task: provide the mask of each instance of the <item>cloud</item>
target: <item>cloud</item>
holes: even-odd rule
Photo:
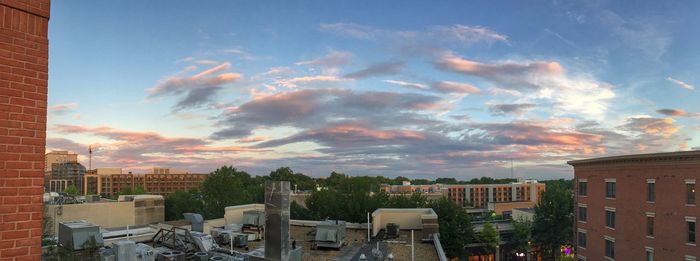
[[[271,67],[266,71],[262,73],[257,74],[252,77],[253,80],[257,80],[267,78],[274,78],[294,73],[294,70],[288,67]]]
[[[519,104],[487,104],[488,109],[492,115],[496,116],[517,115],[522,115],[528,111],[536,106],[536,104],[523,103]]]
[[[668,137],[676,133],[679,129],[674,123],[675,121],[671,118],[664,118],[642,117],[631,117],[627,119],[625,124],[621,126],[622,129],[645,134],[650,135]]]
[[[391,75],[398,74],[401,70],[404,65],[404,62],[386,62],[382,63],[377,63],[369,65],[367,68],[354,72],[345,75],[344,78],[355,79],[359,79],[380,76],[387,75]]]
[[[673,116],[682,117],[693,116],[697,114],[689,113],[686,111],[678,109],[660,109],[655,112],[662,114],[663,114],[667,116]]]
[[[562,113],[567,113],[587,117],[603,118],[607,110],[609,102],[615,95],[610,84],[599,81],[586,74],[571,75],[566,73],[564,67],[557,62],[539,61],[532,61],[518,62],[510,61],[494,63],[483,63],[466,59],[451,54],[447,54],[436,60],[434,64],[438,69],[470,76],[478,77],[487,81],[494,85],[493,87],[503,90],[515,91],[520,94],[527,91],[527,95],[521,99],[526,102],[534,102],[545,100],[552,102],[555,108]]]
[[[673,78],[669,76],[666,79],[679,86],[685,89],[692,90],[694,90],[694,86],[679,80]]]
[[[470,84],[447,81],[438,82],[431,84],[432,90],[442,93],[455,94],[475,94],[480,92],[480,89]]]
[[[365,25],[361,25],[352,23],[324,23],[319,26],[320,30],[337,34],[343,36],[357,39],[370,40],[376,40],[382,42],[392,42],[396,44],[403,45],[405,49],[423,49],[422,47],[436,46],[434,44],[453,45],[460,47],[467,47],[479,43],[491,44],[497,42],[508,43],[508,37],[483,26],[474,26],[458,24],[437,26],[429,27],[423,30],[414,31],[408,30],[393,30],[377,28]]]
[[[56,115],[65,115],[72,112],[76,109],[78,108],[78,103],[66,103],[62,104],[55,104],[48,107],[49,111]]]
[[[427,90],[428,88],[427,84],[409,82],[397,80],[383,80],[383,82],[384,82],[400,86],[406,88],[418,90]]]
[[[133,168],[163,165],[176,166],[185,166],[189,163],[196,162],[200,164],[213,161],[216,157],[227,157],[232,154],[245,152],[249,153],[262,151],[258,149],[234,146],[213,146],[209,140],[196,138],[176,137],[167,137],[155,132],[147,132],[123,130],[105,126],[99,127],[87,127],[72,125],[56,125],[50,130],[54,133],[66,135],[84,135],[102,138],[106,140],[97,144],[90,144],[97,148],[92,161],[97,166],[117,166],[125,168]],[[70,149],[81,153],[87,148],[87,144],[80,144],[66,138],[47,138],[47,146],[56,149]]]
[[[218,65],[191,76],[184,77],[176,76],[170,76],[161,80],[153,87],[148,89],[148,98],[152,98],[166,96],[179,96],[185,93],[185,97],[180,100],[174,108],[176,111],[184,109],[193,108],[212,102],[217,93],[222,89],[222,85],[234,82],[243,77],[237,73],[231,73],[223,72],[230,68],[231,64],[227,62]]]
[[[302,76],[290,78],[276,80],[275,83],[276,85],[291,88],[296,88],[300,86],[307,86],[315,84],[334,83],[348,81],[348,79],[340,78],[336,76],[330,75],[315,75],[313,76]]]
[[[345,121],[355,119],[383,125],[392,125],[415,124],[425,119],[418,112],[442,109],[443,103],[439,97],[412,93],[404,93],[371,91],[363,92],[346,89],[304,89],[271,94],[259,97],[224,112],[219,123],[223,128],[213,134],[213,138],[217,139],[238,138],[250,135],[253,129],[261,127],[270,127],[289,126],[304,129],[316,126],[322,126],[332,122]]]
[[[301,61],[294,64],[298,65],[315,66],[319,66],[332,68],[344,66],[350,64],[353,54],[349,52],[337,51],[332,51],[323,57],[311,60]]]

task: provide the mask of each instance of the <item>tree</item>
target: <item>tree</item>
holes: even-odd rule
[[[293,201],[290,204],[290,215],[291,219],[304,220],[315,220],[317,219],[310,210],[300,205]]]
[[[535,208],[535,215],[533,225],[532,237],[537,244],[542,248],[544,253],[549,253],[553,260],[558,252],[561,244],[573,242],[573,195],[572,191],[556,185],[549,187],[543,194],[540,202]]]
[[[471,243],[474,235],[470,217],[465,211],[447,198],[443,196],[441,199],[431,202],[430,206],[436,213],[438,217],[440,236],[443,247],[448,257],[454,257],[462,259],[466,259],[467,253],[465,250],[465,245]]]
[[[514,252],[512,253],[519,252],[524,253],[530,251],[530,243],[531,238],[532,224],[530,221],[520,220],[514,220],[513,223],[514,230],[513,235],[509,243],[511,245]]]
[[[211,173],[208,177],[202,184],[202,193],[204,204],[204,216],[208,219],[220,218],[224,216],[225,207],[253,203],[255,196],[250,194],[244,185],[250,177],[250,175],[242,171],[237,170],[231,166],[224,166]]]
[[[495,253],[500,242],[500,237],[499,233],[491,223],[485,223],[483,228],[481,232],[477,236],[478,241],[484,244],[483,249],[489,254],[495,254]]]
[[[64,193],[65,193],[71,196],[77,196],[79,193],[77,187],[74,185],[69,185],[64,189]]]
[[[178,220],[183,218],[183,213],[204,213],[204,205],[201,193],[196,190],[192,190],[188,191],[177,191],[171,194],[165,198],[165,221]]]

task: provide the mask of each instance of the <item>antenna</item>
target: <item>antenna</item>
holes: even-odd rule
[[[90,144],[88,151],[89,153],[89,168],[87,169],[92,170],[91,164],[92,152],[92,148]]]
[[[511,159],[511,179],[515,179],[514,174],[513,159]]]

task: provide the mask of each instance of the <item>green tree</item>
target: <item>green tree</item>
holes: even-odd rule
[[[300,205],[293,201],[292,201],[290,205],[290,215],[291,219],[304,220],[314,220],[318,219],[318,218],[314,216],[312,212],[308,209]]]
[[[174,220],[178,220],[183,218],[183,213],[204,213],[204,205],[201,193],[196,190],[192,190],[188,191],[177,191],[169,195],[165,199],[165,220],[168,221]]]
[[[485,223],[482,231],[477,234],[477,240],[485,245],[483,248],[488,254],[495,254],[495,253],[500,242],[500,237],[499,233],[494,226],[490,223]]]
[[[528,252],[531,248],[530,244],[532,228],[532,224],[530,221],[520,220],[514,220],[513,223],[514,230],[513,235],[509,243],[511,245],[514,252],[512,253],[519,252]]]
[[[472,242],[474,235],[470,217],[465,211],[447,198],[443,196],[441,199],[431,202],[430,206],[435,211],[439,218],[438,221],[439,222],[440,240],[448,257],[455,258],[466,259],[467,253],[464,246]]]
[[[77,187],[74,185],[69,185],[64,189],[64,193],[65,193],[71,196],[77,196],[79,193]]]
[[[535,208],[532,236],[534,240],[543,250],[547,254],[551,255],[552,260],[557,254],[561,244],[572,242],[573,230],[572,231],[573,219],[573,194],[571,190],[556,185],[552,186],[548,186],[546,191],[542,195],[541,201]]]
[[[206,219],[220,218],[224,216],[225,207],[230,206],[253,203],[255,195],[251,195],[244,185],[246,182],[246,178],[250,178],[250,175],[242,171],[239,171],[231,166],[224,166],[211,173],[207,179],[202,184],[202,195],[204,203],[204,215]]]

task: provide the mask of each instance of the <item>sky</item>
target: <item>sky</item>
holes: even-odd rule
[[[570,160],[636,153],[688,150],[700,147],[700,42],[699,1],[538,1],[54,1],[49,26],[49,105],[46,150],[68,150],[78,153],[83,164],[87,165],[87,147],[93,146],[92,167],[117,167],[141,173],[158,166],[206,173],[226,164],[259,176],[283,166],[319,178],[335,171],[353,175],[403,176],[413,178],[453,177],[464,180],[482,176],[548,179],[573,177],[573,168],[565,163]]]

